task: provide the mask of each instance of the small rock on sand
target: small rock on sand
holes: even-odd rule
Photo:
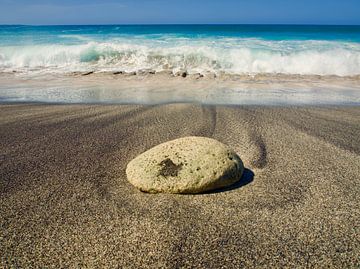
[[[94,71],[91,71],[83,73],[82,72],[82,76],[86,76],[94,73]]]
[[[187,71],[183,70],[181,70],[176,72],[175,71],[174,76],[179,77],[179,76],[185,78],[186,78],[188,74]]]
[[[204,75],[200,73],[197,73],[193,74],[193,76],[195,79],[199,79],[204,77]]]
[[[124,74],[124,71],[114,71],[113,74],[114,75]]]
[[[155,74],[156,72],[155,70],[151,69],[142,69],[140,70],[139,70],[135,73],[138,75],[142,75]]]
[[[231,185],[239,180],[244,170],[243,163],[236,153],[228,147],[220,142],[213,139],[202,137],[186,137],[164,143],[154,147],[135,158],[127,166],[126,172],[129,182],[142,191],[152,193],[199,193]]]
[[[138,74],[134,71],[130,71],[132,72],[127,72],[126,75],[130,76],[134,76]]]

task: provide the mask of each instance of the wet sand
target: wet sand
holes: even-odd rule
[[[215,105],[310,105],[318,106],[329,105],[345,105],[360,106],[360,76],[345,77],[331,76],[290,75],[278,74],[240,75],[220,74],[209,74],[200,76],[199,74],[189,74],[184,77],[167,72],[151,73],[142,73],[134,75],[126,74],[115,74],[110,72],[96,73],[91,72],[85,73],[48,74],[4,73],[0,73],[0,102],[23,102],[95,104],[144,104],[151,105],[173,103],[197,103]]]
[[[0,241],[1,268],[8,266],[20,268],[232,268],[358,268],[360,264],[360,209],[360,107],[260,107],[248,106],[234,107],[179,104],[156,106],[114,105],[83,105],[3,104],[0,108],[0,190],[1,194]],[[159,143],[189,135],[212,137],[231,146],[241,157],[248,171],[242,183],[227,190],[199,195],[143,194],[130,185],[125,178],[125,165],[138,154]]]

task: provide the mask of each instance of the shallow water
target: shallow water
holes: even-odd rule
[[[276,78],[272,77],[238,79],[224,78],[206,78],[197,79],[193,77],[182,78],[168,75],[134,76],[102,74],[63,76],[43,75],[36,78],[9,74],[3,74],[0,78],[2,82],[0,86],[0,102],[35,102],[58,103],[107,103],[130,104],[151,104],[176,103],[180,102],[193,103],[227,105],[360,105],[360,84],[358,79],[346,78],[334,78],[320,79],[305,77]]]

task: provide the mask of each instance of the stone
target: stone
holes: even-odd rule
[[[195,79],[199,79],[204,77],[204,75],[200,73],[197,73],[193,74],[193,76]]]
[[[203,137],[184,137],[158,145],[141,154],[134,159],[127,165],[126,172],[127,178],[130,183],[142,191],[152,193],[168,193],[191,194],[200,193],[232,185],[240,179],[244,169],[243,163],[237,154],[226,145],[214,139]]]
[[[174,75],[174,76],[179,77],[179,76],[185,78],[186,78],[188,74],[187,71],[181,70],[179,71],[177,71]]]
[[[82,73],[82,76],[86,76],[90,75],[94,73],[94,71],[88,71],[90,72]]]
[[[117,71],[113,72],[113,75],[117,75],[124,74],[124,71]]]
[[[140,70],[139,70],[135,73],[138,75],[142,75],[155,74],[156,72],[155,70],[151,69],[142,69]]]
[[[138,74],[134,71],[130,71],[132,72],[127,72],[126,75],[130,76],[134,76]]]

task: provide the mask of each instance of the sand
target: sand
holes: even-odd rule
[[[245,268],[360,268],[360,233],[360,107],[256,107],[250,106],[234,107],[179,104],[158,106],[112,105],[82,105],[4,104],[0,107],[0,211],[0,243],[1,267],[34,268]],[[125,165],[138,154],[162,142],[189,135],[212,137],[231,146],[241,157],[247,170],[243,183],[228,189],[200,195],[145,194],[140,192],[126,180]]]

